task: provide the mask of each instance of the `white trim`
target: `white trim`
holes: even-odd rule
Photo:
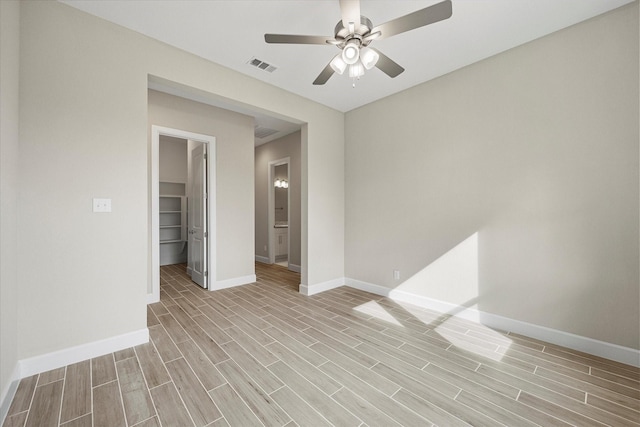
[[[327,281],[312,285],[299,284],[299,292],[304,295],[309,296],[329,290],[340,287],[345,285],[345,277],[339,278]]]
[[[267,257],[262,256],[258,255],[255,255],[255,261],[267,264],[270,264],[269,258]]]
[[[275,224],[275,199],[274,174],[274,167],[286,164],[288,166],[287,171],[287,180],[290,186],[290,173],[291,169],[289,156],[268,162],[268,178],[267,182],[268,200],[268,221],[267,225],[268,233],[268,252],[269,264],[275,263],[275,229],[273,225]],[[290,215],[290,195],[287,191],[288,215]],[[290,239],[290,233],[287,233],[288,239]],[[288,248],[290,248],[290,241],[288,241]]]
[[[298,272],[296,273],[301,273],[301,267],[300,265],[296,265],[294,264],[288,263],[288,269],[291,271]]]
[[[10,382],[2,392],[2,394],[0,397],[0,425],[4,425],[5,420],[12,401],[15,396],[20,380],[20,366],[17,362],[12,373]]]
[[[113,337],[76,346],[30,358],[19,360],[20,379],[82,361],[146,343],[149,341],[149,330],[146,328],[140,330]]]
[[[491,328],[515,333],[554,344],[630,365],[640,367],[640,350],[630,348],[546,327],[517,320],[431,298],[396,289],[392,289],[358,280],[347,278],[345,285],[368,292],[387,297],[394,300],[410,303],[419,307],[450,314],[457,317],[476,322]]]
[[[357,279],[345,278],[345,285],[356,289],[382,296],[389,297],[389,292],[390,294],[391,289],[378,285],[372,284],[367,282],[356,280]]]
[[[256,282],[256,274],[244,276],[234,278],[217,281],[215,283],[211,283],[211,287],[210,290],[219,290],[237,286],[239,286]]]
[[[160,267],[159,252],[159,143],[160,135],[170,136],[188,140],[198,141],[207,144],[207,190],[208,194],[207,229],[208,234],[207,241],[207,271],[216,273],[216,199],[216,138],[212,136],[176,129],[152,125],[151,152],[151,260],[151,292],[147,297],[147,304],[160,301],[160,282],[159,271]],[[215,282],[215,277],[209,276],[208,282]]]

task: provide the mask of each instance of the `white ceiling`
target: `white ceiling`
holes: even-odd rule
[[[375,41],[371,44],[406,69],[394,80],[375,68],[369,71],[352,87],[352,80],[345,75],[335,75],[323,86],[315,86],[311,83],[339,50],[332,45],[278,45],[264,43],[264,33],[273,33],[333,36],[333,30],[341,15],[338,0],[199,0],[195,1],[147,0],[60,0],[67,4],[273,85],[341,111],[345,112],[432,79],[522,44],[629,3],[634,0],[453,0],[453,15],[449,19],[385,39]],[[375,26],[436,3],[441,0],[361,0],[361,14],[369,18]],[[254,57],[278,67],[273,73],[262,71],[246,63]]]

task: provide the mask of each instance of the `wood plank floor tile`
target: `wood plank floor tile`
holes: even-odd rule
[[[57,381],[64,379],[66,371],[66,367],[60,368],[41,373],[39,375],[38,382],[38,386]]]
[[[87,414],[91,412],[91,364],[89,359],[81,362],[67,366],[64,384],[62,405],[60,422],[63,423]]]
[[[431,374],[410,366],[399,364],[392,365],[392,367],[384,363],[379,363],[370,370],[406,389],[418,395],[427,394],[434,390],[452,399],[460,392],[460,388]]]
[[[462,390],[455,400],[482,414],[486,415],[490,418],[506,426],[515,425],[522,427],[534,427],[538,425],[533,422],[531,422],[511,412],[500,406],[494,404],[475,395]]]
[[[209,392],[213,400],[218,404],[226,422],[229,426],[264,427],[264,425],[240,397],[231,387],[229,384],[225,384]]]
[[[59,424],[59,418],[62,398],[63,386],[63,380],[46,384],[35,389],[32,404],[25,425],[27,427],[57,427]]]
[[[312,384],[299,374],[282,362],[278,362],[269,366],[269,369],[276,375],[294,392],[299,396],[308,404],[325,417],[328,421],[334,425],[345,426],[360,426],[362,421]]]
[[[529,406],[534,407],[555,417],[574,425],[584,427],[592,426],[601,427],[606,425],[583,415],[564,408],[551,402],[533,395],[526,392],[522,392],[517,400]]]
[[[396,420],[403,425],[422,425],[426,422],[424,419],[398,405],[394,400],[372,387],[364,381],[336,365],[332,362],[328,362],[319,368],[328,375],[341,382],[345,387],[358,396],[366,396],[366,400],[384,413]]]
[[[150,390],[157,413],[159,419],[163,426],[177,426],[184,427],[195,426],[177,391],[173,383],[167,383]]]
[[[236,392],[250,408],[257,417],[261,421],[266,425],[284,425],[292,419],[282,410],[264,390],[260,389],[244,371],[232,360],[229,360],[215,365],[226,378]]]
[[[8,411],[9,415],[15,414],[26,411],[29,409],[38,381],[38,375],[34,375],[29,377],[24,378],[20,381],[14,397]]]
[[[136,427],[161,427],[159,420],[157,416],[155,416],[138,424],[134,426]]]
[[[298,293],[300,275],[280,266],[256,263],[256,283],[211,292],[194,284],[186,274],[186,264],[163,266],[160,273],[160,302],[147,305],[149,343],[22,379],[3,426],[114,427],[206,426],[211,427],[262,426],[423,426],[494,425],[552,427],[602,425],[621,427],[640,426],[640,368],[505,331],[494,330],[468,320],[342,286],[310,297]]]
[[[139,365],[138,360],[134,352],[134,357],[116,362],[116,370],[118,374],[127,423],[133,425],[149,418],[155,415],[155,410],[149,395],[149,391],[145,382],[142,371]]]
[[[136,346],[135,349],[143,373],[147,384],[148,388],[152,388],[165,383],[171,380],[168,374],[164,364],[152,342],[148,342],[148,343]]]
[[[7,415],[2,425],[4,427],[24,427],[25,423],[28,413],[28,411],[24,411],[16,414],[11,415]]]
[[[183,356],[182,355],[162,325],[157,325],[149,328],[150,339],[152,340],[159,354],[165,363]]]
[[[265,366],[267,366],[279,360],[279,359],[256,341],[251,337],[238,328],[233,327],[225,330],[234,340],[236,342],[261,363]]]
[[[314,365],[298,355],[278,342],[274,342],[267,347],[285,363],[326,394],[331,395],[342,387],[342,385],[326,375]]]
[[[92,414],[90,413],[83,416],[67,422],[65,423],[61,423],[60,426],[63,427],[93,427],[93,423]]]
[[[178,322],[172,314],[167,311],[167,314],[162,315],[157,317],[159,319],[159,323],[163,326],[168,335],[170,336],[174,343],[179,343],[191,339],[187,333],[184,329]]]
[[[113,354],[108,354],[91,359],[92,381],[92,386],[94,387],[116,380],[117,378],[115,367],[115,363]]]
[[[403,425],[393,419],[392,415],[388,415],[377,407],[366,398],[360,396],[352,392],[346,388],[343,388],[331,395],[334,400],[356,416],[369,426],[381,426],[398,427]]]
[[[183,401],[196,426],[200,427],[209,424],[222,416],[207,392],[191,369],[186,361],[181,358],[168,363],[166,365],[177,390]]]
[[[239,365],[256,383],[264,391],[269,394],[283,386],[283,383],[238,344],[233,341],[221,345],[223,348],[233,361]]]
[[[328,427],[333,426],[326,418],[316,411],[297,395],[287,387],[282,387],[271,394],[271,396],[277,404],[287,412],[298,426],[303,427]]]
[[[591,394],[587,394],[587,404],[624,418],[632,422],[636,423],[640,422],[640,411],[628,408],[627,406],[620,405],[610,401]]]
[[[192,340],[188,340],[177,345],[184,356],[184,358],[190,366],[206,390],[209,391],[226,383],[226,379],[222,376],[209,359]]]
[[[317,343],[309,347],[312,349],[343,368],[357,377],[366,382],[373,387],[387,395],[390,396],[399,390],[400,386],[393,382],[347,357],[322,343]]]
[[[487,376],[538,396],[552,401],[560,396],[566,396],[578,401],[584,401],[586,397],[586,393],[580,390],[558,383],[550,381],[544,382],[540,380],[536,381],[535,375],[529,375],[525,372],[512,371],[508,373],[488,366],[482,365],[476,372]]]
[[[124,411],[118,381],[113,381],[93,388],[93,409],[94,427],[107,427],[125,425]]]

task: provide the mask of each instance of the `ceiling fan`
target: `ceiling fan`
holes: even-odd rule
[[[403,72],[404,68],[379,51],[369,46],[375,40],[380,40],[424,26],[447,19],[452,16],[452,5],[451,0],[446,0],[395,19],[374,27],[371,21],[367,17],[360,15],[360,0],[339,0],[342,18],[335,27],[334,37],[305,35],[265,34],[265,42],[276,44],[328,44],[336,46],[342,51],[334,57],[313,82],[314,85],[324,85],[334,73],[342,75],[348,68],[348,75],[355,80],[362,76],[366,70],[376,67],[392,78],[396,77]]]

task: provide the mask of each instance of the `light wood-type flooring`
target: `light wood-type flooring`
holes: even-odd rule
[[[211,293],[190,282],[182,265],[161,268],[161,302],[148,306],[149,343],[23,379],[20,384],[4,426],[221,426],[428,426],[497,425],[518,426],[640,426],[640,369],[513,334],[492,330],[483,326],[345,287],[306,297],[296,292],[300,277],[280,266],[257,263],[257,283]]]

